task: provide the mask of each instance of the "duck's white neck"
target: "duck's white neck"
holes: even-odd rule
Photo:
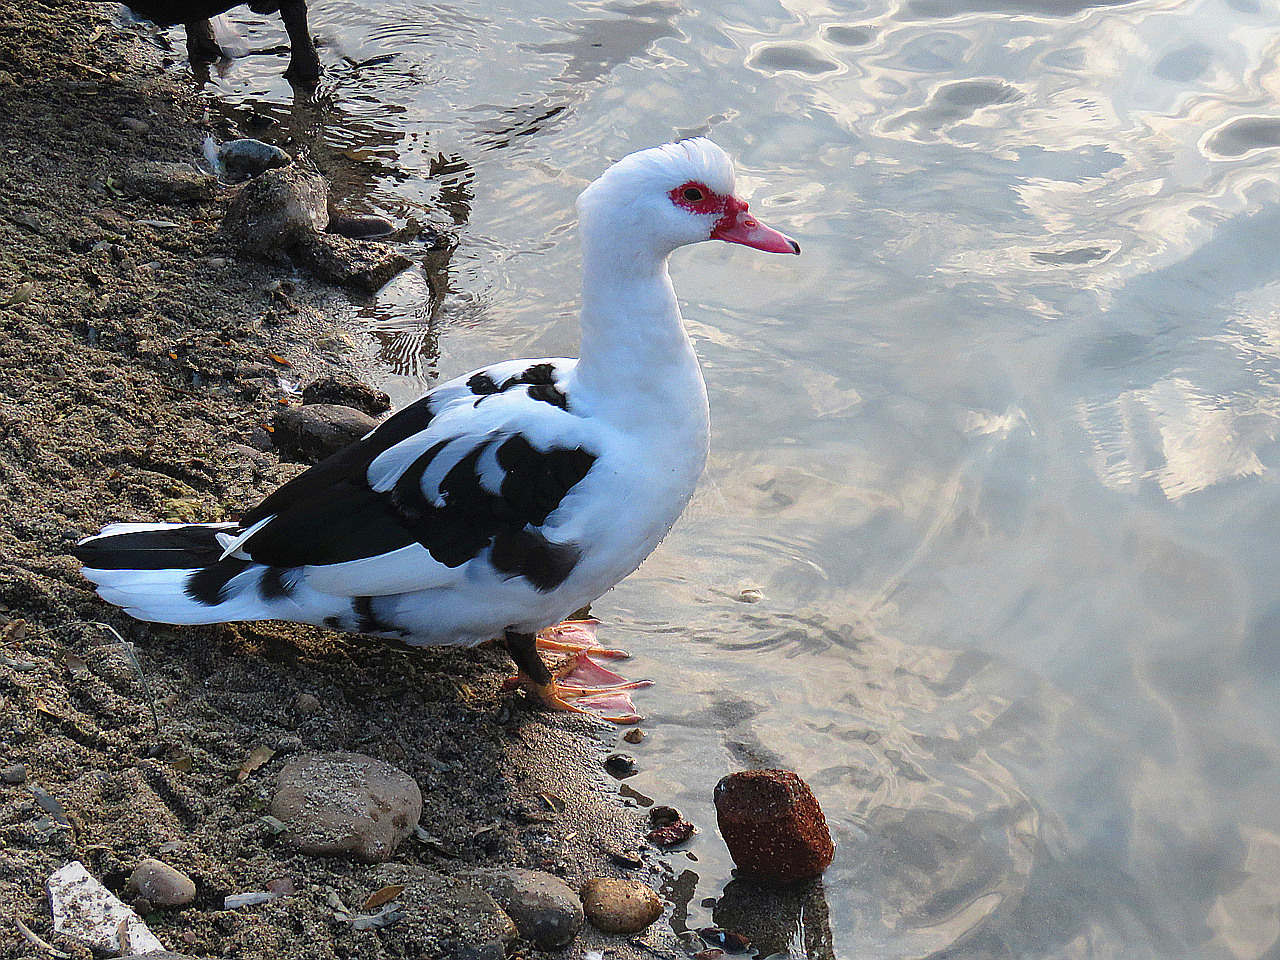
[[[593,406],[593,415],[642,428],[645,420],[657,427],[663,420],[669,429],[705,443],[707,428],[707,403],[705,387],[693,346],[686,332],[667,267],[667,251],[634,248],[613,237],[595,236],[584,230],[582,306],[582,339],[575,377],[577,389]]]

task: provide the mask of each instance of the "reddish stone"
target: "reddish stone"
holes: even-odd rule
[[[715,786],[714,797],[719,828],[735,864],[750,878],[778,884],[795,883],[820,875],[832,861],[834,848],[826,822],[817,800],[808,786],[794,772],[783,770],[741,771],[725,777]]]

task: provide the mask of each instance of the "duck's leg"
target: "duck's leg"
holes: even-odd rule
[[[507,631],[504,637],[504,643],[521,674],[507,681],[507,687],[523,686],[531,690],[549,709],[587,714],[611,722],[622,724],[636,723],[641,719],[625,691],[649,685],[649,681],[629,682],[595,664],[581,648],[553,673],[539,655],[536,635]],[[580,706],[569,701],[579,699],[585,702]]]
[[[535,636],[537,649],[553,652],[575,654],[588,651],[595,656],[613,659],[624,659],[630,656],[626,651],[601,647],[596,637],[600,621],[593,619],[572,619],[544,629]]]

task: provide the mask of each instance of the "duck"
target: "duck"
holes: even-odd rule
[[[187,35],[188,57],[193,64],[209,64],[224,57],[224,52],[215,38],[211,19],[241,5],[245,0],[126,0],[126,6],[137,15],[163,28],[183,23]],[[253,12],[263,15],[278,13],[281,17],[290,41],[291,59],[285,73],[287,79],[302,86],[315,86],[321,74],[321,67],[313,39],[308,28],[306,0],[252,0],[247,4]]]
[[[587,713],[622,724],[639,718],[618,693],[635,687],[590,658],[617,654],[596,642],[593,622],[567,620],[636,570],[666,536],[694,493],[709,454],[708,391],[669,276],[668,258],[684,245],[716,240],[777,254],[799,254],[797,241],[760,221],[735,192],[735,167],[726,151],[704,136],[633,152],[611,166],[577,198],[582,270],[579,356],[506,360],[446,381],[385,419],[363,438],[291,479],[234,521],[204,523],[120,522],[78,541],[73,551],[100,597],[141,621],[181,625],[280,619],[422,645],[476,645],[495,640],[504,645],[520,672],[514,679],[552,709]],[[539,650],[570,654],[554,674]]]

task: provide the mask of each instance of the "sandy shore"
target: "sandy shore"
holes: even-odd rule
[[[172,949],[195,957],[292,958],[436,956],[440,950],[403,926],[360,932],[334,914],[333,897],[357,906],[380,886],[365,863],[297,855],[276,842],[261,820],[277,772],[288,757],[307,750],[352,750],[384,760],[415,777],[426,799],[422,825],[434,842],[407,841],[393,859],[449,875],[474,866],[521,866],[550,871],[573,885],[590,875],[629,876],[658,886],[670,868],[642,839],[641,810],[624,808],[599,770],[618,732],[541,713],[499,686],[512,667],[502,652],[410,650],[278,623],[170,629],[139,624],[99,602],[79,577],[67,546],[109,521],[127,519],[218,520],[233,516],[299,470],[253,442],[285,397],[277,378],[288,369],[343,369],[342,340],[305,283],[296,298],[281,297],[277,283],[289,270],[242,262],[218,244],[215,227],[226,201],[163,205],[132,196],[121,186],[132,163],[193,159],[203,136],[199,108],[132,33],[116,25],[110,5],[2,2],[0,6],[0,578],[0,623],[24,620],[0,650],[0,768],[26,767],[23,781],[0,784],[0,959],[38,955],[13,927],[13,916],[72,955],[89,956],[54,936],[43,886],[54,869],[77,858],[118,894],[138,859],[159,854],[197,880],[198,895],[190,907],[149,917],[153,931]],[[636,944],[587,932],[560,957],[604,947],[615,957],[685,955],[662,921]],[[224,911],[223,897],[289,878],[299,893],[256,908]],[[266,764],[240,779],[245,760],[262,745],[276,751]],[[627,870],[609,859],[620,850],[642,851],[644,866]],[[52,816],[38,798],[54,797],[66,816]],[[318,709],[298,710],[303,693],[318,698]]]

